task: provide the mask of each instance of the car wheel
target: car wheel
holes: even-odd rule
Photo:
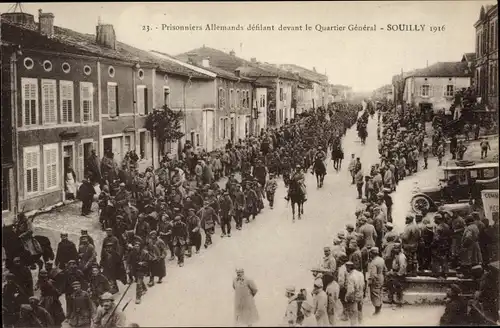
[[[426,197],[422,196],[417,196],[412,199],[411,204],[413,211],[422,213],[426,213],[430,211],[431,206],[430,202]]]

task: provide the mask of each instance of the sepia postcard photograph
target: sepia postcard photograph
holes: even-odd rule
[[[499,256],[498,4],[490,0],[454,1],[283,1],[119,2],[0,2],[2,213],[2,326],[9,328],[45,328],[379,326],[496,326],[500,324]]]

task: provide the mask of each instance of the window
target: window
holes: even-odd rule
[[[56,92],[56,80],[50,80],[42,79],[41,82],[42,90],[42,94],[41,96],[42,102],[43,124],[57,124]]]
[[[137,110],[139,115],[147,115],[149,111],[148,110],[148,105],[147,101],[148,99],[147,95],[148,91],[146,87],[147,86],[141,85],[137,87]]]
[[[31,58],[27,57],[26,57],[23,62],[26,69],[31,70],[34,66],[34,62]]]
[[[63,65],[61,66],[64,73],[69,73],[71,68],[69,64],[65,62],[66,63],[61,64]]]
[[[236,92],[235,107],[241,107],[241,101],[240,92],[239,88]]]
[[[454,85],[447,85],[446,87],[446,91],[445,96],[448,97],[453,97],[454,95]]]
[[[58,179],[59,175],[58,168],[58,144],[49,144],[43,146],[44,166],[44,170],[45,190],[50,190],[58,187]]]
[[[108,107],[108,113],[110,117],[114,117],[119,116],[118,101],[118,88],[117,83],[109,82],[108,83],[107,87]]]
[[[229,138],[230,134],[230,131],[229,118],[225,118],[225,122],[224,124],[225,130],[224,135],[224,139]]]
[[[246,102],[247,106],[245,107],[249,108],[250,106],[250,93],[247,89],[246,94]]]
[[[497,176],[494,168],[490,168],[492,169],[484,169],[483,172],[483,178],[486,179],[491,179],[496,177]]]
[[[198,132],[196,135],[196,146],[199,147],[200,145],[200,136]]]
[[[30,78],[22,78],[21,81],[22,86],[23,116],[23,121],[25,126],[34,125],[38,124],[38,80]]]
[[[140,145],[139,152],[140,150],[140,155],[139,155],[141,159],[145,159],[146,157],[147,150],[146,149],[147,142],[146,139],[146,133],[145,131],[141,131],[139,134],[140,143],[139,147]]]
[[[109,66],[108,69],[108,74],[112,79],[115,75],[115,70],[113,66]]]
[[[219,139],[223,139],[225,138],[224,135],[225,128],[224,127],[224,118],[220,118],[219,121]]]
[[[233,108],[234,106],[234,96],[233,94],[234,90],[232,89],[230,89],[229,100],[230,107]]]
[[[284,97],[283,96],[283,88],[280,88],[279,91],[279,97],[280,101],[283,101]]]
[[[50,72],[52,69],[52,63],[49,61],[47,60],[43,62],[43,67],[46,72]]]
[[[429,97],[430,93],[430,85],[426,84],[421,86],[421,96],[424,97]]]
[[[74,122],[74,90],[72,81],[60,81],[60,88],[61,118],[61,123],[67,123]]]
[[[35,193],[39,192],[39,183],[40,161],[40,150],[39,146],[34,146],[30,147],[24,147],[24,160],[25,190],[25,194],[29,195]]]
[[[131,150],[131,137],[130,135],[126,135],[124,138],[124,153],[126,153]]]
[[[164,87],[164,91],[163,89],[164,95],[164,104],[165,106],[170,107],[170,88],[168,87]]]
[[[219,103],[219,108],[224,108],[225,106],[225,90],[223,88],[219,88],[219,93],[218,97]]]
[[[195,132],[191,132],[190,135],[190,137],[191,145],[193,145],[194,147],[195,143],[195,137],[196,133]]]
[[[144,71],[141,69],[139,69],[138,72],[138,76],[140,80],[143,80],[144,78]]]
[[[89,76],[91,74],[92,70],[90,66],[89,65],[85,65],[83,70],[85,75]]]
[[[90,82],[80,82],[80,94],[81,118],[81,122],[84,123],[92,122],[93,118],[93,84]]]
[[[474,179],[477,179],[478,177],[478,170],[470,170],[470,177]]]

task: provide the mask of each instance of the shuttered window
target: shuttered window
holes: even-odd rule
[[[67,123],[74,122],[74,86],[72,81],[60,81],[60,93],[61,123]]]
[[[51,80],[43,79],[41,80],[42,92],[42,106],[43,120],[43,124],[57,124],[57,109],[56,102],[57,104],[56,95],[56,80]]]
[[[220,118],[219,121],[219,139],[224,139],[224,118]]]
[[[93,84],[90,82],[80,82],[80,96],[81,114],[82,112],[81,119],[82,123],[92,122],[93,118]]]
[[[235,102],[236,106],[234,107],[241,107],[241,100],[240,91],[239,88],[236,92],[236,97]]]
[[[223,88],[219,88],[219,98],[218,96],[219,102],[219,108],[224,108],[225,106],[225,90]]]
[[[229,100],[229,104],[232,109],[234,106],[234,90],[232,89],[230,89]]]
[[[44,170],[45,190],[53,189],[58,187],[58,179],[59,175],[58,168],[58,144],[48,144],[43,146],[44,166]]]
[[[110,117],[114,117],[119,116],[118,103],[118,87],[116,83],[114,83],[108,82],[107,88],[108,106],[108,113]]]
[[[39,190],[39,185],[40,163],[40,146],[33,146],[31,147],[25,147],[23,151],[24,153],[24,170],[25,190],[25,194],[29,195],[30,194],[37,193]]]
[[[24,126],[34,125],[38,124],[38,80],[31,78],[21,78],[22,91],[23,121]]]
[[[140,115],[146,115],[148,114],[147,103],[147,89],[145,86],[141,85],[142,86],[137,86],[137,110]]]

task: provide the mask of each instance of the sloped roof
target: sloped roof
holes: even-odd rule
[[[470,77],[470,72],[468,68],[467,63],[463,62],[439,62],[427,67],[422,69],[418,69],[408,76],[406,77]]]
[[[468,62],[472,62],[475,61],[476,57],[476,56],[475,52],[470,52],[472,53],[465,53],[463,56],[462,60],[464,60]]]
[[[280,66],[282,67],[280,68],[288,69],[288,68],[297,73],[302,77],[308,80],[315,82],[322,82],[329,79],[326,75],[318,73],[300,66],[293,64],[284,64]]]
[[[291,80],[298,80],[298,76],[291,72],[281,69],[278,67],[272,64],[266,63],[258,63],[256,64],[258,68],[267,72],[271,74],[271,76],[275,76]]]
[[[175,74],[197,78],[210,78],[205,75],[192,70],[176,63],[159,59],[150,54],[146,51],[118,41],[116,41],[116,49],[110,48],[97,44],[95,35],[82,33],[58,26],[54,26],[54,35],[50,38],[51,42],[57,42],[77,49],[84,53],[106,58],[135,63],[150,64],[165,72]],[[24,30],[28,30],[37,33],[40,37],[50,39],[46,36],[38,32],[38,24],[30,25],[23,25],[15,24],[6,19],[2,18],[2,23]]]

